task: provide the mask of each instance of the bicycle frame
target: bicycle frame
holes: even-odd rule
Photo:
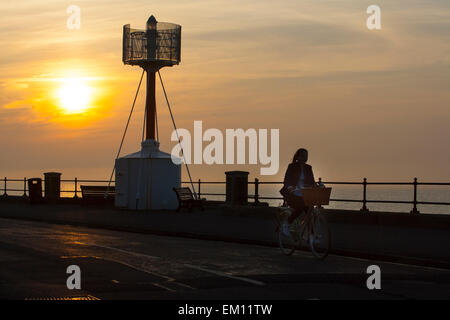
[[[300,241],[305,239],[304,238],[305,232],[307,232],[306,237],[306,239],[309,239],[312,229],[312,223],[313,217],[314,207],[309,207],[308,210],[304,211],[300,216],[295,219],[298,220],[298,223],[302,223],[303,221],[304,227],[301,231],[300,237]]]
[[[321,204],[326,201],[326,199],[317,201],[317,198],[309,202],[306,210],[303,211],[299,216],[295,218],[290,227],[290,235],[286,237],[291,238],[291,243],[286,239],[282,240],[284,231],[281,231],[281,226],[285,221],[287,213],[286,210],[292,210],[291,206],[278,212],[277,217],[277,230],[279,239],[280,247],[285,255],[291,255],[296,249],[300,249],[303,243],[310,246],[313,255],[322,260],[328,255],[329,249],[331,246],[331,234],[325,218],[321,212],[320,208],[322,208]],[[316,226],[321,226],[325,229],[322,229],[316,230]],[[321,244],[325,244],[325,247],[321,247]],[[285,207],[286,201],[283,207]]]

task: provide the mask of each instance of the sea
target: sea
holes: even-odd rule
[[[413,201],[414,193],[413,186],[372,185],[368,185],[366,193],[367,200],[402,201]],[[432,202],[445,202],[450,203],[450,186],[423,186],[419,185],[417,192],[417,201]],[[363,189],[362,185],[325,185],[332,188],[331,195],[331,199],[363,200]],[[409,212],[413,209],[413,204],[371,203],[367,203],[367,208],[371,211],[398,212]],[[420,204],[416,206],[420,213],[437,214],[450,214],[450,205],[424,205]],[[269,185],[259,184],[259,197],[277,198],[281,197],[279,190],[282,185]],[[334,201],[330,201],[330,204],[326,208],[354,210],[360,210],[362,207],[362,203]],[[225,185],[207,185],[201,184],[201,193],[216,193],[225,194]],[[260,202],[266,202],[271,206],[280,206],[284,201],[271,199],[261,199]],[[213,200],[225,200],[225,195],[218,196],[201,195],[201,197]],[[254,195],[254,186],[250,183],[248,191],[249,195]],[[197,184],[193,184],[197,189]],[[249,198],[249,202],[254,201]]]

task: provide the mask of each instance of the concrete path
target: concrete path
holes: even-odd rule
[[[208,208],[204,211],[184,212],[177,213],[168,211],[142,212],[119,210],[112,207],[72,205],[30,205],[26,203],[16,203],[0,202],[0,217],[40,221],[114,230],[170,236],[177,236],[200,239],[225,241],[272,246],[277,246],[276,221],[276,208],[230,208],[224,207]],[[447,244],[450,243],[450,230],[444,226],[421,226],[421,222],[403,226],[404,223],[409,221],[408,216],[396,224],[383,222],[379,215],[345,212],[328,214],[332,235],[333,253],[362,258],[367,258],[445,268],[450,268],[450,251]]]
[[[450,271],[433,268],[419,267],[331,255],[324,261],[318,261],[308,253],[299,252],[289,257],[284,256],[277,248],[224,242],[159,236],[16,220],[0,219],[0,299],[58,299],[76,297],[107,299],[351,299],[450,299]],[[68,290],[66,286],[66,268],[70,265],[78,265],[81,270],[81,290]],[[367,266],[377,264],[381,270],[381,290],[367,290]]]

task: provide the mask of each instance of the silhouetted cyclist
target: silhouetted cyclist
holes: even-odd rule
[[[303,148],[299,148],[296,152],[286,171],[284,179],[284,185],[280,192],[283,196],[289,207],[293,209],[293,213],[289,216],[288,220],[283,223],[283,233],[289,236],[289,224],[303,212],[308,209],[304,203],[302,191],[303,187],[311,187],[316,186],[316,184],[311,166],[306,163],[308,159],[308,151]]]

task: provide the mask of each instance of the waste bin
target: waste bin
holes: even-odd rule
[[[44,185],[45,192],[45,196],[46,200],[58,200],[60,197],[60,181],[61,173],[53,172],[46,172],[48,173],[44,173],[45,181],[45,187]]]
[[[241,171],[229,171],[225,172],[226,176],[226,202],[233,205],[244,205],[248,203],[248,176],[249,172]]]
[[[28,183],[29,199],[32,204],[41,202],[42,200],[42,179],[40,178],[30,178],[32,179],[28,179]]]

